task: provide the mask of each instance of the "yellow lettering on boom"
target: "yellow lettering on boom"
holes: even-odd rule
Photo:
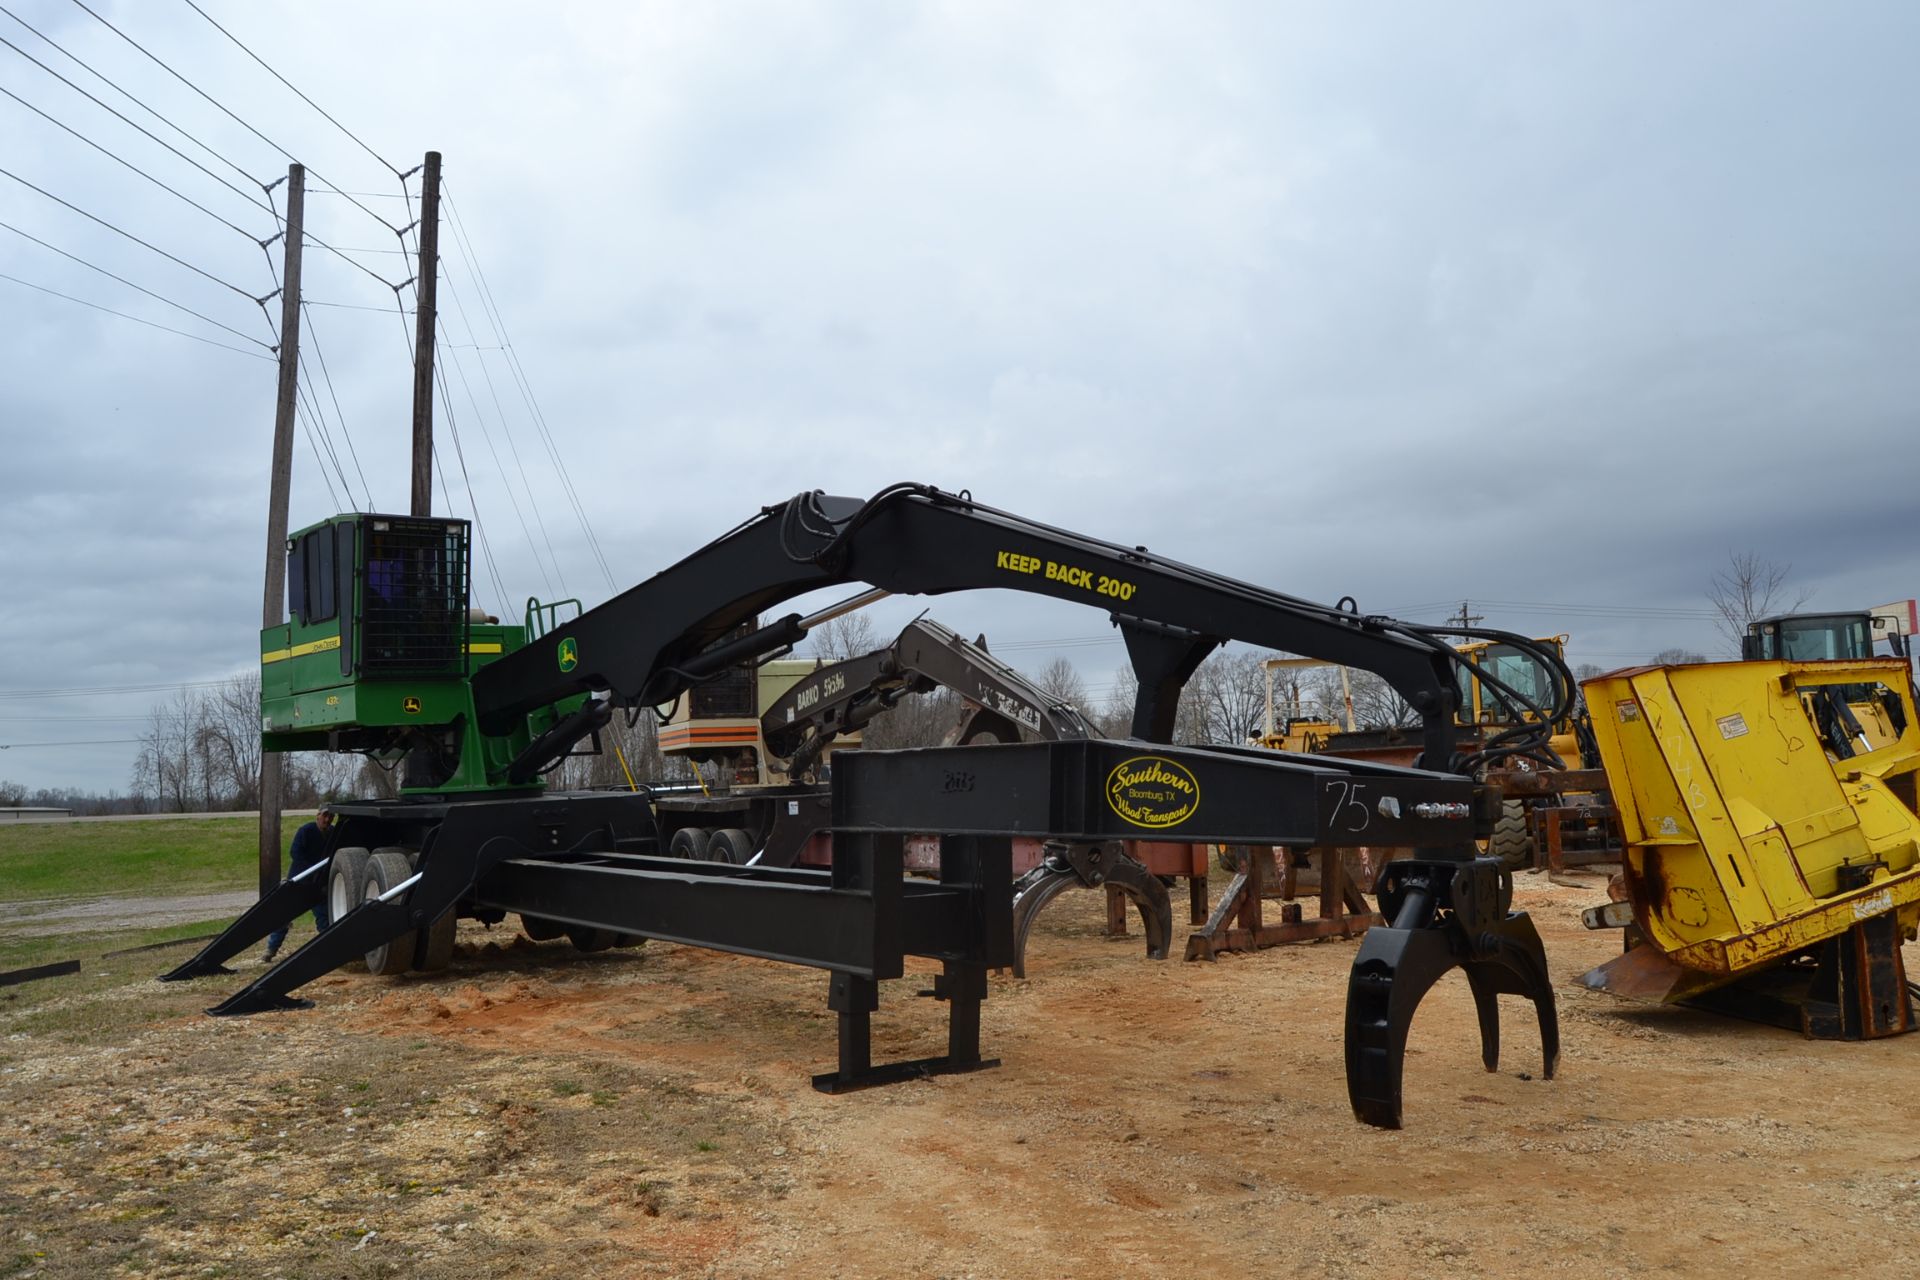
[[[1137,587],[1134,583],[1094,572],[1088,568],[1058,562],[1016,552],[1001,551],[996,554],[996,569],[1028,575],[1038,574],[1048,581],[1056,581],[1068,586],[1117,601],[1128,601],[1134,597]]]

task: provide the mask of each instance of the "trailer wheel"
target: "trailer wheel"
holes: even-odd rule
[[[709,860],[710,835],[705,829],[694,827],[683,827],[673,833],[668,844],[668,856],[678,858],[703,861]]]
[[[367,858],[363,880],[362,901],[372,900],[401,883],[411,875],[411,868],[403,852],[392,849],[382,849]],[[390,976],[404,973],[412,966],[417,942],[417,930],[410,930],[397,937],[365,952],[365,962],[370,973],[381,976]]]
[[[361,902],[366,867],[370,854],[365,847],[344,847],[334,850],[328,875],[328,918],[331,923],[336,923]]]
[[[756,844],[745,830],[734,828],[724,828],[713,831],[709,845],[707,857],[709,861],[739,865],[744,865],[758,850]]]
[[[457,907],[449,907],[436,921],[418,931],[418,959],[415,967],[422,972],[441,972],[449,967],[455,944],[459,916]]]
[[[566,929],[560,922],[549,918],[520,913],[521,929],[529,939],[538,942],[550,941],[562,937]]]
[[[584,953],[600,952],[615,947],[619,935],[615,931],[602,928],[592,928],[580,926],[568,926],[566,933],[575,948]]]
[[[1488,853],[1500,860],[1502,866],[1510,870],[1521,870],[1533,868],[1535,860],[1534,842],[1530,832],[1524,800],[1503,800],[1502,812],[1488,843]]]
[[[632,948],[644,945],[648,939],[645,935],[630,933],[617,933],[613,944],[615,948]]]

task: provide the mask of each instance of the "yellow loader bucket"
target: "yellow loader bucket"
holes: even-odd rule
[[[1583,688],[1627,847],[1624,883],[1638,945],[1582,979],[1589,986],[1635,997],[1700,1003],[1791,1025],[1817,1036],[1851,1007],[1855,1024],[1836,1033],[1849,1039],[1910,1029],[1912,1014],[1898,948],[1920,920],[1920,828],[1915,786],[1920,774],[1920,731],[1911,672],[1902,659],[1807,663],[1751,661],[1630,669],[1587,681]],[[1709,1002],[1705,994],[1784,965],[1789,971]]]

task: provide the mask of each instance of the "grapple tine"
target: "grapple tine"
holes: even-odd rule
[[[1500,1030],[1497,989],[1484,967],[1470,964],[1464,967],[1475,1003],[1481,1038],[1483,1064],[1490,1073],[1498,1070],[1500,1046]]]
[[[1433,930],[1375,926],[1366,933],[1350,974],[1345,1044],[1349,1099],[1356,1117],[1366,1124],[1389,1129],[1401,1128],[1403,1067],[1406,1039],[1415,1010],[1427,990],[1455,963],[1444,934]]]
[[[1142,864],[1124,852],[1117,843],[1073,844],[1050,844],[1044,860],[1015,883],[1013,912],[1014,942],[1013,974],[1018,978],[1025,978],[1024,954],[1029,931],[1038,912],[1067,888],[1096,888],[1110,884],[1120,889],[1138,908],[1149,959],[1166,959],[1170,948],[1172,929],[1172,906],[1166,886]]]
[[[1480,1019],[1483,1063],[1496,1070],[1499,1052],[1498,994],[1520,994],[1532,1000],[1539,1015],[1546,1077],[1551,1079],[1559,1051],[1557,1016],[1540,937],[1526,913],[1510,911],[1510,883],[1504,880],[1497,860],[1484,858],[1467,861],[1414,860],[1389,864],[1378,888],[1381,909],[1394,923],[1368,931],[1350,974],[1346,1032],[1346,1054],[1349,1096],[1357,1119],[1377,1127],[1400,1128],[1406,1035],[1420,1000],[1441,976],[1457,965],[1465,970]]]

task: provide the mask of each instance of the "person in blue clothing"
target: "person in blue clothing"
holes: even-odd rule
[[[289,878],[331,857],[326,836],[332,822],[332,812],[330,806],[322,805],[318,810],[314,821],[304,824],[296,831],[289,849]],[[288,928],[282,927],[270,933],[264,959],[268,964],[274,961],[287,936]],[[324,890],[312,913],[317,930],[322,931],[329,927],[328,902]]]

